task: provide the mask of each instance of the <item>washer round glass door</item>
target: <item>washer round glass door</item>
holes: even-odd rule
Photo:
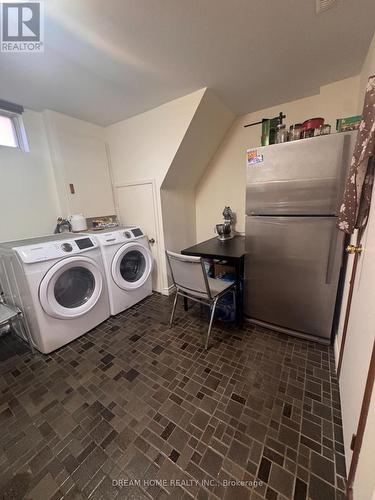
[[[117,251],[112,261],[112,276],[116,284],[121,288],[125,290],[133,290],[142,286],[149,277],[152,269],[152,256],[149,250],[139,243],[134,242],[134,243],[125,244]]]
[[[44,311],[51,316],[57,318],[74,318],[82,316],[92,309],[100,298],[103,287],[103,278],[100,269],[96,263],[91,258],[77,256],[63,259],[54,265],[46,274],[40,284],[39,291],[39,298]]]

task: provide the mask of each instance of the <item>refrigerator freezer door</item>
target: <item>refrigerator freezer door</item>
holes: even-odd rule
[[[326,339],[330,338],[334,313],[339,275],[343,252],[343,233],[337,230],[335,217],[254,217],[246,217],[245,297],[245,313],[251,318],[286,329]]]
[[[355,140],[356,132],[329,135],[257,148],[256,152],[259,162],[247,166],[247,180],[246,213],[250,215],[330,215],[337,214],[343,191],[346,174]]]

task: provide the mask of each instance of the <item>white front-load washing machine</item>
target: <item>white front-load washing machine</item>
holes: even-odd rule
[[[49,353],[91,330],[109,317],[109,303],[101,251],[97,242],[90,235],[74,234],[63,234],[10,242],[0,243],[0,280],[6,302],[20,307],[24,311],[25,322],[34,346],[42,353]],[[17,332],[21,337],[23,332]]]
[[[133,227],[118,227],[95,232],[95,237],[100,244],[107,281],[111,315],[115,315],[129,308],[142,300],[152,294],[152,279],[153,259],[152,254],[149,248],[148,239],[139,227],[131,226]]]

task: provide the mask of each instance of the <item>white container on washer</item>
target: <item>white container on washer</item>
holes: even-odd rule
[[[70,222],[72,227],[72,231],[74,232],[78,232],[87,230],[87,223],[86,219],[83,214],[75,214],[70,217]]]

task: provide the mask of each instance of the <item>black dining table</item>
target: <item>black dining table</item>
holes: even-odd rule
[[[236,278],[236,320],[238,324],[242,324],[243,314],[243,286],[244,268],[245,246],[245,237],[241,235],[235,235],[233,238],[222,241],[215,237],[205,241],[196,244],[181,251],[183,255],[198,256],[208,259],[222,260],[226,261],[227,265],[234,267]],[[185,308],[187,307],[187,303],[185,301]]]

